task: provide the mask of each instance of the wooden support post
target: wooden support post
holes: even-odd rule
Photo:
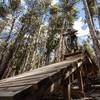
[[[74,72],[71,77],[72,77],[72,83],[74,80]]]
[[[69,80],[68,89],[68,100],[71,100],[71,76],[69,76]]]
[[[81,90],[84,94],[84,87],[83,82],[82,73],[80,69],[80,80],[81,84],[80,88],[81,86]]]
[[[64,100],[68,100],[68,84],[66,82],[66,85],[63,85],[62,88],[64,99]]]
[[[80,68],[78,76],[79,85],[79,89],[80,91],[83,95],[84,97],[84,87],[83,83],[82,72],[81,68]]]
[[[64,97],[64,100],[71,100],[71,88],[70,77],[66,80],[64,80],[64,85],[63,83],[62,89]]]

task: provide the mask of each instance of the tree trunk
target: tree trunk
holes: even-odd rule
[[[1,79],[3,75],[8,68],[9,61],[13,58],[13,55],[18,46],[18,41],[19,43],[21,38],[19,38],[23,35],[24,37],[24,34],[20,33],[19,32],[20,36],[19,34],[15,41],[13,45],[13,46],[10,47],[8,51],[7,49],[8,52],[4,52],[6,53],[3,55],[2,63],[1,61],[0,68],[0,79]],[[21,31],[24,29],[24,26],[22,26]]]
[[[50,61],[50,53],[47,52],[46,57],[45,65],[49,65]]]
[[[100,45],[96,36],[96,31],[93,25],[92,20],[88,6],[87,1],[88,0],[83,0],[84,7],[85,11],[86,18],[89,29],[90,33],[93,43],[94,52],[95,52],[98,65],[99,67],[100,65],[100,60],[99,62],[100,58]]]
[[[57,61],[59,62],[63,60],[63,49],[64,43],[63,45],[64,39],[63,35],[64,31],[65,20],[64,18],[63,24],[61,29],[60,38],[58,51],[58,60]]]

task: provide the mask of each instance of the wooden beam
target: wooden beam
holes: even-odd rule
[[[79,84],[79,90],[83,95],[84,97],[84,87],[83,80],[81,67],[78,69],[80,69],[78,73],[77,71],[77,75],[79,76],[77,76]]]
[[[71,100],[71,77],[69,75],[69,79],[68,90],[68,100]]]

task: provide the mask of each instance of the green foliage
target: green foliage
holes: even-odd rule
[[[89,45],[87,41],[84,41],[83,44],[83,48],[87,50],[89,52],[90,52],[91,55],[93,52],[93,50]]]
[[[58,7],[56,6],[52,6],[50,9],[50,14],[53,15],[57,14],[58,10]]]
[[[15,9],[16,11],[19,6],[21,1],[19,0],[10,0],[10,8],[15,11]]]
[[[72,7],[71,12],[72,16],[75,17],[76,17],[78,12],[76,8],[74,7]]]
[[[53,52],[51,51],[53,50],[57,47],[59,43],[59,39],[53,36],[56,34],[52,34],[48,36],[50,37],[47,39],[46,49],[47,47],[47,53]]]
[[[58,36],[61,31],[62,24],[63,22],[63,18],[62,17],[54,16],[55,17],[51,17],[51,19],[49,21],[48,36],[46,45],[47,53],[51,54],[50,53],[55,49],[56,49],[59,44],[59,40]]]
[[[7,13],[7,10],[4,4],[4,3],[1,2],[0,5],[0,17],[5,17]]]

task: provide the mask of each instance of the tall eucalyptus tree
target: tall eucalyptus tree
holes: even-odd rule
[[[27,71],[33,68],[33,65],[31,64],[35,63],[33,61],[34,51],[37,50],[38,46],[37,48],[38,41],[37,43],[38,40],[36,39],[39,39],[38,35],[40,27],[42,23],[43,14],[45,13],[44,10],[46,10],[42,6],[42,4],[40,7],[40,3],[37,0],[32,2],[34,3],[30,6],[29,4],[27,5],[31,7],[30,8],[26,10],[28,11],[24,16],[20,18],[20,21],[22,25],[21,27],[22,27],[19,32],[15,40],[15,42],[13,42],[13,44],[11,48],[11,51],[13,48],[13,51],[11,55],[12,55],[8,61],[6,66],[6,70],[3,75],[3,78],[15,75],[21,73],[25,71]],[[15,48],[16,45],[16,50]]]
[[[86,18],[89,28],[90,33],[93,43],[93,47],[96,55],[98,66],[100,66],[100,60],[99,62],[100,56],[100,45],[96,36],[96,31],[93,25],[92,19],[88,5],[87,0],[83,0],[85,12]]]

